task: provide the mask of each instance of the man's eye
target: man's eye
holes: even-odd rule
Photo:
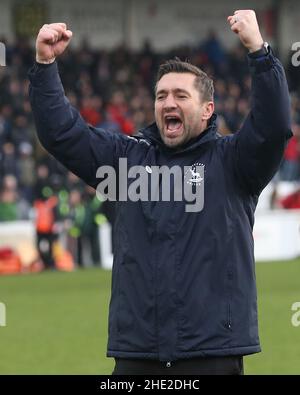
[[[157,95],[156,100],[161,100],[165,97],[163,96],[158,96]]]
[[[187,98],[187,96],[185,95],[179,95],[178,98],[183,99]]]

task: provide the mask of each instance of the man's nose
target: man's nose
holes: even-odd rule
[[[175,100],[173,95],[169,94],[165,99],[163,105],[164,109],[170,109],[168,108],[172,109],[177,107],[177,104]]]

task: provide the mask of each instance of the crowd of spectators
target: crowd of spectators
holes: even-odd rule
[[[214,79],[216,112],[218,116],[218,128],[223,134],[236,133],[249,112],[251,83],[245,49],[239,44],[229,52],[225,50],[214,33],[210,32],[206,39],[196,47],[183,46],[162,54],[154,51],[148,41],[140,51],[130,51],[124,45],[111,50],[91,49],[87,40],[83,41],[79,48],[69,48],[59,59],[59,69],[67,97],[88,123],[94,126],[111,130],[116,133],[135,134],[142,127],[153,122],[153,89],[158,66],[164,60],[177,56],[200,67]],[[28,84],[27,73],[34,61],[34,49],[26,39],[19,39],[12,45],[6,44],[7,67],[0,67],[0,221],[30,218],[36,199],[45,199],[55,193],[59,198],[59,213],[72,222],[70,228],[75,227],[80,234],[88,221],[97,222],[104,220],[98,214],[105,214],[109,218],[111,213],[103,211],[100,207],[93,208],[93,195],[75,176],[69,173],[44,151],[37,140],[28,95]],[[285,64],[288,76],[292,99],[292,113],[294,137],[290,140],[277,178],[289,181],[300,181],[300,147],[300,70],[289,64]],[[75,210],[74,207],[84,207],[85,211]],[[88,205],[93,213],[93,218],[86,208]]]

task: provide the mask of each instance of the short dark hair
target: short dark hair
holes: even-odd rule
[[[175,73],[190,73],[196,76],[195,83],[194,82],[195,88],[199,90],[201,100],[206,101],[213,101],[214,91],[213,81],[206,73],[196,66],[191,64],[187,61],[182,61],[177,57],[173,59],[168,60],[161,64],[158,70],[156,81],[155,90],[156,91],[158,81],[166,74],[174,72]]]

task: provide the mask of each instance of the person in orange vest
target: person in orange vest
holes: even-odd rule
[[[55,264],[53,256],[53,244],[55,237],[54,227],[55,223],[56,214],[55,213],[55,207],[57,206],[58,200],[56,196],[52,196],[48,197],[42,198],[36,200],[34,204],[35,212],[35,223],[37,239],[37,246],[41,260],[42,260],[45,267],[45,269],[55,269]]]

